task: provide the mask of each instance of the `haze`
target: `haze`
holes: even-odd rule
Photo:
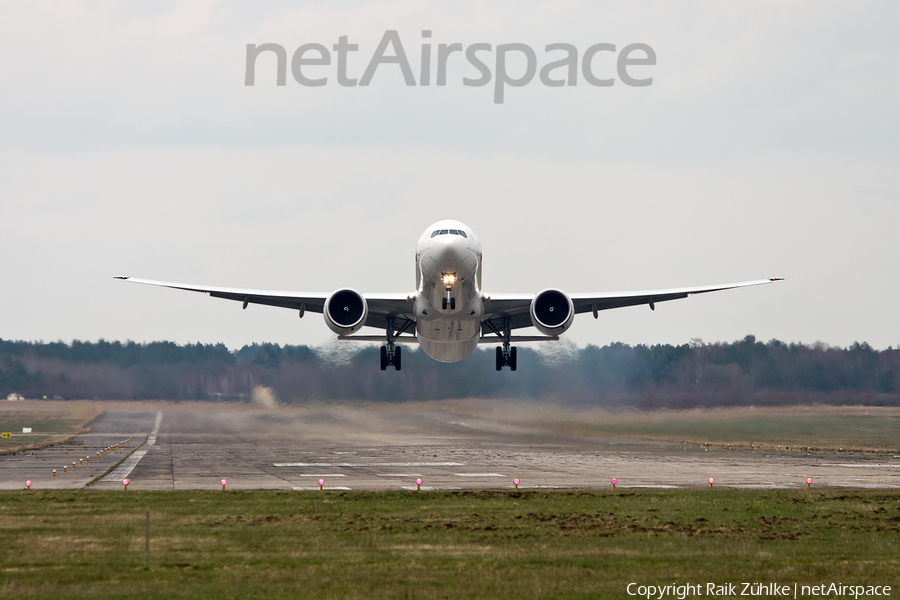
[[[320,317],[230,302],[113,281],[116,274],[211,285],[325,292],[345,285],[364,291],[412,291],[414,241],[429,222],[457,218],[475,229],[484,244],[486,292],[529,292],[552,286],[571,292],[640,290],[786,276],[785,283],[706,295],[657,306],[617,310],[579,318],[566,336],[578,344],[669,343],[757,338],[846,345],[859,339],[879,348],[900,344],[892,303],[900,294],[898,275],[900,48],[900,4],[889,2],[619,2],[304,2],[181,2],[131,4],[106,2],[0,4],[0,221],[3,231],[0,339],[114,339],[222,342],[233,348],[249,343],[320,344],[333,338]],[[506,90],[504,105],[493,104],[491,87],[406,87],[398,69],[381,68],[368,88],[274,86],[274,73],[260,62],[255,87],[244,86],[246,44],[279,43],[291,52],[307,41],[331,45],[343,34],[362,48],[351,68],[358,75],[386,29],[399,30],[415,72],[422,29],[433,31],[432,43],[526,43],[539,50],[548,44],[647,43],[657,52],[651,87],[546,87],[538,83]],[[448,70],[448,80],[470,74],[462,62]]]

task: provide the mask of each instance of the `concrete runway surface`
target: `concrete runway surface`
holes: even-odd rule
[[[503,410],[459,411],[460,403],[433,402],[400,404],[324,405],[266,409],[220,404],[153,404],[115,405],[91,424],[91,432],[51,448],[0,458],[0,489],[21,489],[29,478],[33,489],[80,488],[104,474],[89,486],[93,489],[121,489],[124,476],[130,480],[129,490],[221,490],[220,479],[228,479],[228,489],[318,490],[317,480],[325,479],[324,489],[416,490],[416,478],[422,478],[422,489],[510,489],[518,477],[520,489],[541,487],[608,488],[612,477],[618,478],[617,487],[707,487],[707,477],[715,477],[715,486],[753,488],[806,488],[805,477],[813,477],[815,487],[900,488],[900,458],[892,456],[813,454],[685,449],[677,443],[573,433],[532,420],[528,426],[507,417],[510,403],[503,404]],[[95,452],[131,437],[130,444],[98,460]],[[89,455],[91,464],[70,466]],[[129,456],[114,471],[106,472],[124,457]]]

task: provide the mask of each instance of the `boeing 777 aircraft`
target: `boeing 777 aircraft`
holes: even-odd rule
[[[205,293],[211,296],[242,302],[245,310],[250,303],[288,308],[297,311],[302,318],[306,311],[323,313],[326,324],[340,339],[385,343],[381,348],[381,369],[401,369],[401,349],[397,343],[418,343],[428,356],[442,362],[457,362],[469,356],[480,342],[496,344],[496,368],[499,372],[505,365],[515,372],[517,364],[516,342],[557,340],[572,324],[576,314],[591,312],[596,319],[600,310],[647,304],[653,311],[657,302],[685,298],[689,295],[770,283],[781,279],[775,278],[728,284],[633,292],[567,294],[557,289],[546,289],[537,293],[507,294],[486,294],[482,286],[482,246],[472,229],[457,220],[442,220],[427,228],[418,241],[416,251],[416,289],[412,294],[363,294],[351,288],[342,288],[329,293],[286,292],[202,286],[122,277],[117,278],[132,282]],[[542,336],[512,336],[513,330],[534,326]],[[356,335],[364,326],[384,330],[382,335]]]

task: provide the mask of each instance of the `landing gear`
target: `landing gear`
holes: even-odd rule
[[[387,317],[386,330],[387,336],[386,345],[381,347],[380,352],[380,369],[383,371],[387,370],[387,367],[393,365],[396,371],[401,370],[402,355],[400,346],[396,345],[395,339],[414,325],[414,322],[408,319],[402,320],[400,328],[395,328],[395,317]]]
[[[380,370],[385,371],[389,365],[393,365],[396,371],[401,370],[401,347],[391,343],[392,349],[390,349],[386,346],[382,346],[380,350]]]
[[[495,334],[499,337],[502,342],[502,346],[496,348],[496,354],[495,365],[497,371],[501,371],[504,366],[508,366],[512,372],[517,370],[517,347],[510,347],[511,328],[510,323],[510,319],[507,317],[502,320],[502,323],[496,325],[489,322],[486,323],[487,327]]]
[[[496,370],[501,371],[504,366],[508,366],[512,372],[517,370],[517,347],[508,347],[508,343],[504,344],[507,348],[497,347],[496,350]]]

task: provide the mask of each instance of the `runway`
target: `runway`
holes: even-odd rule
[[[421,489],[512,489],[516,477],[520,488],[610,488],[610,478],[616,478],[618,490],[635,487],[656,488],[708,487],[707,478],[714,477],[716,487],[806,489],[806,477],[812,477],[814,487],[900,488],[900,458],[889,456],[818,454],[711,450],[637,438],[560,433],[557,427],[518,424],[502,415],[461,415],[454,404],[422,403],[356,406],[328,405],[266,410],[234,405],[166,405],[108,410],[92,424],[90,433],[74,437],[69,443],[31,453],[0,457],[0,489],[20,489],[29,478],[33,489],[58,488],[122,489],[122,477],[130,479],[129,490],[217,490],[223,477],[229,489],[319,490],[318,479],[324,479],[324,490],[390,490],[417,489],[416,479],[422,479]],[[131,437],[131,444],[97,460],[97,451]],[[70,465],[90,456],[90,464]],[[111,467],[137,449],[115,469]]]

